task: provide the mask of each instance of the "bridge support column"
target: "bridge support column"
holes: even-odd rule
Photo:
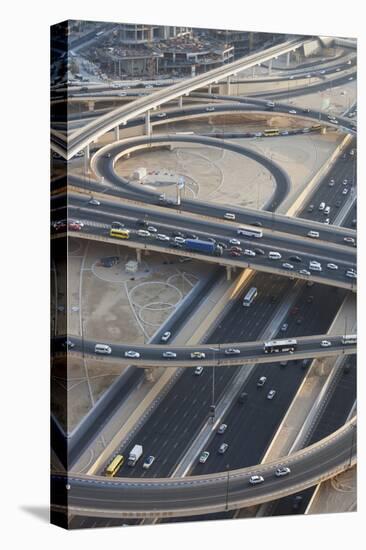
[[[268,67],[268,75],[271,75],[272,71],[272,66],[273,60],[271,60],[273,59],[269,60]]]
[[[212,94],[212,84],[209,84],[208,89],[208,93],[211,94]]]
[[[150,367],[151,368],[147,367],[148,368],[144,368],[145,377],[146,381],[150,382],[154,382],[155,379],[154,374],[154,369]]]
[[[115,132],[115,140],[118,141],[119,141],[120,137],[119,126],[116,126],[114,130]]]
[[[88,101],[88,110],[90,111],[94,111],[95,103],[94,101]]]
[[[255,76],[255,64],[252,68],[252,77],[254,80]]]
[[[151,124],[150,119],[150,110],[148,110],[145,115],[145,135],[146,135],[150,136],[152,132]]]
[[[292,52],[287,52],[286,55],[286,67],[289,67],[290,63],[290,53]]]
[[[321,129],[321,134],[324,135],[327,133],[327,127],[325,126],[324,125]]]
[[[136,259],[139,264],[141,263],[141,249],[136,249]]]
[[[91,146],[87,145],[84,150],[84,167],[85,173],[89,173],[89,169],[90,153],[90,147]]]
[[[179,109],[182,109],[183,107],[183,96],[180,96],[178,99],[178,105]]]
[[[229,75],[227,78],[227,95],[230,95],[231,93],[231,78]]]
[[[232,267],[230,266],[226,266],[226,269],[227,281],[231,281],[232,271]]]

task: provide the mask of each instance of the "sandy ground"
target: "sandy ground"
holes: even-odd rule
[[[205,264],[192,261],[181,263],[178,256],[166,256],[155,254],[144,255],[140,268],[135,274],[125,272],[125,265],[128,260],[135,259],[134,251],[106,243],[92,242],[70,238],[69,243],[69,258],[67,275],[68,293],[68,308],[64,303],[65,297],[60,295],[59,289],[65,275],[65,265],[58,265],[53,273],[53,305],[57,292],[59,309],[55,318],[57,334],[66,334],[66,309],[68,321],[68,335],[71,340],[73,335],[99,341],[142,343],[147,342],[187,294],[207,271]],[[73,430],[105,391],[126,368],[114,363],[105,364],[86,358],[77,357],[70,354],[67,364],[64,360],[55,361],[52,367],[52,409],[62,426],[69,431]],[[114,255],[120,258],[119,264],[111,268],[105,268],[100,265],[100,258]]]

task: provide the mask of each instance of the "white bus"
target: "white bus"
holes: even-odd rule
[[[257,296],[258,294],[257,288],[252,286],[243,299],[243,306],[248,307],[251,305]]]
[[[237,234],[246,236],[250,237],[261,238],[263,237],[263,233],[262,230],[251,227],[241,226],[237,229]]]
[[[275,340],[269,341],[264,343],[264,353],[290,352],[290,353],[294,352],[297,346],[297,339],[284,339],[282,340]]]
[[[342,344],[346,345],[351,344],[357,344],[357,335],[344,335],[342,338]]]

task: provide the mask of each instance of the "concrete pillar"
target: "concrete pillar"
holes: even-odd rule
[[[178,105],[181,110],[183,107],[183,96],[180,96],[178,99]]]
[[[272,70],[272,66],[273,60],[271,60],[273,59],[269,60],[268,67],[268,75],[271,75]]]
[[[227,78],[227,95],[230,95],[231,93],[231,78],[229,75]]]
[[[231,266],[226,266],[226,269],[227,281],[231,281],[231,274],[232,270]]]
[[[120,137],[119,130],[119,126],[116,126],[114,130],[115,130],[115,140],[118,141],[119,141]]]
[[[85,173],[89,173],[89,169],[90,151],[90,147],[91,146],[87,145],[84,150],[84,169]]]
[[[290,53],[292,52],[287,52],[286,55],[286,67],[289,67],[290,63]]]
[[[141,249],[136,249],[136,259],[139,264],[141,263]]]
[[[154,374],[154,368],[150,368],[152,367],[148,368],[144,368],[145,377],[146,381],[150,382],[154,382],[155,379]]]
[[[209,84],[208,89],[208,93],[211,94],[212,94],[212,84]]]
[[[255,76],[255,64],[252,68],[252,77],[254,80]]]
[[[321,134],[324,135],[327,133],[327,127],[325,126],[324,125],[321,129]]]
[[[151,129],[150,114],[150,110],[148,110],[145,115],[145,135],[151,136]]]
[[[94,111],[95,103],[94,101],[88,101],[88,110],[90,111]]]

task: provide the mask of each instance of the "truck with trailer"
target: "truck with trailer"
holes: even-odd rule
[[[185,239],[185,248],[188,250],[220,256],[222,255],[223,251],[222,247],[210,241],[206,241],[199,239]]]
[[[128,466],[133,467],[134,467],[143,454],[143,449],[142,445],[136,444],[132,449],[130,452],[128,460]]]

